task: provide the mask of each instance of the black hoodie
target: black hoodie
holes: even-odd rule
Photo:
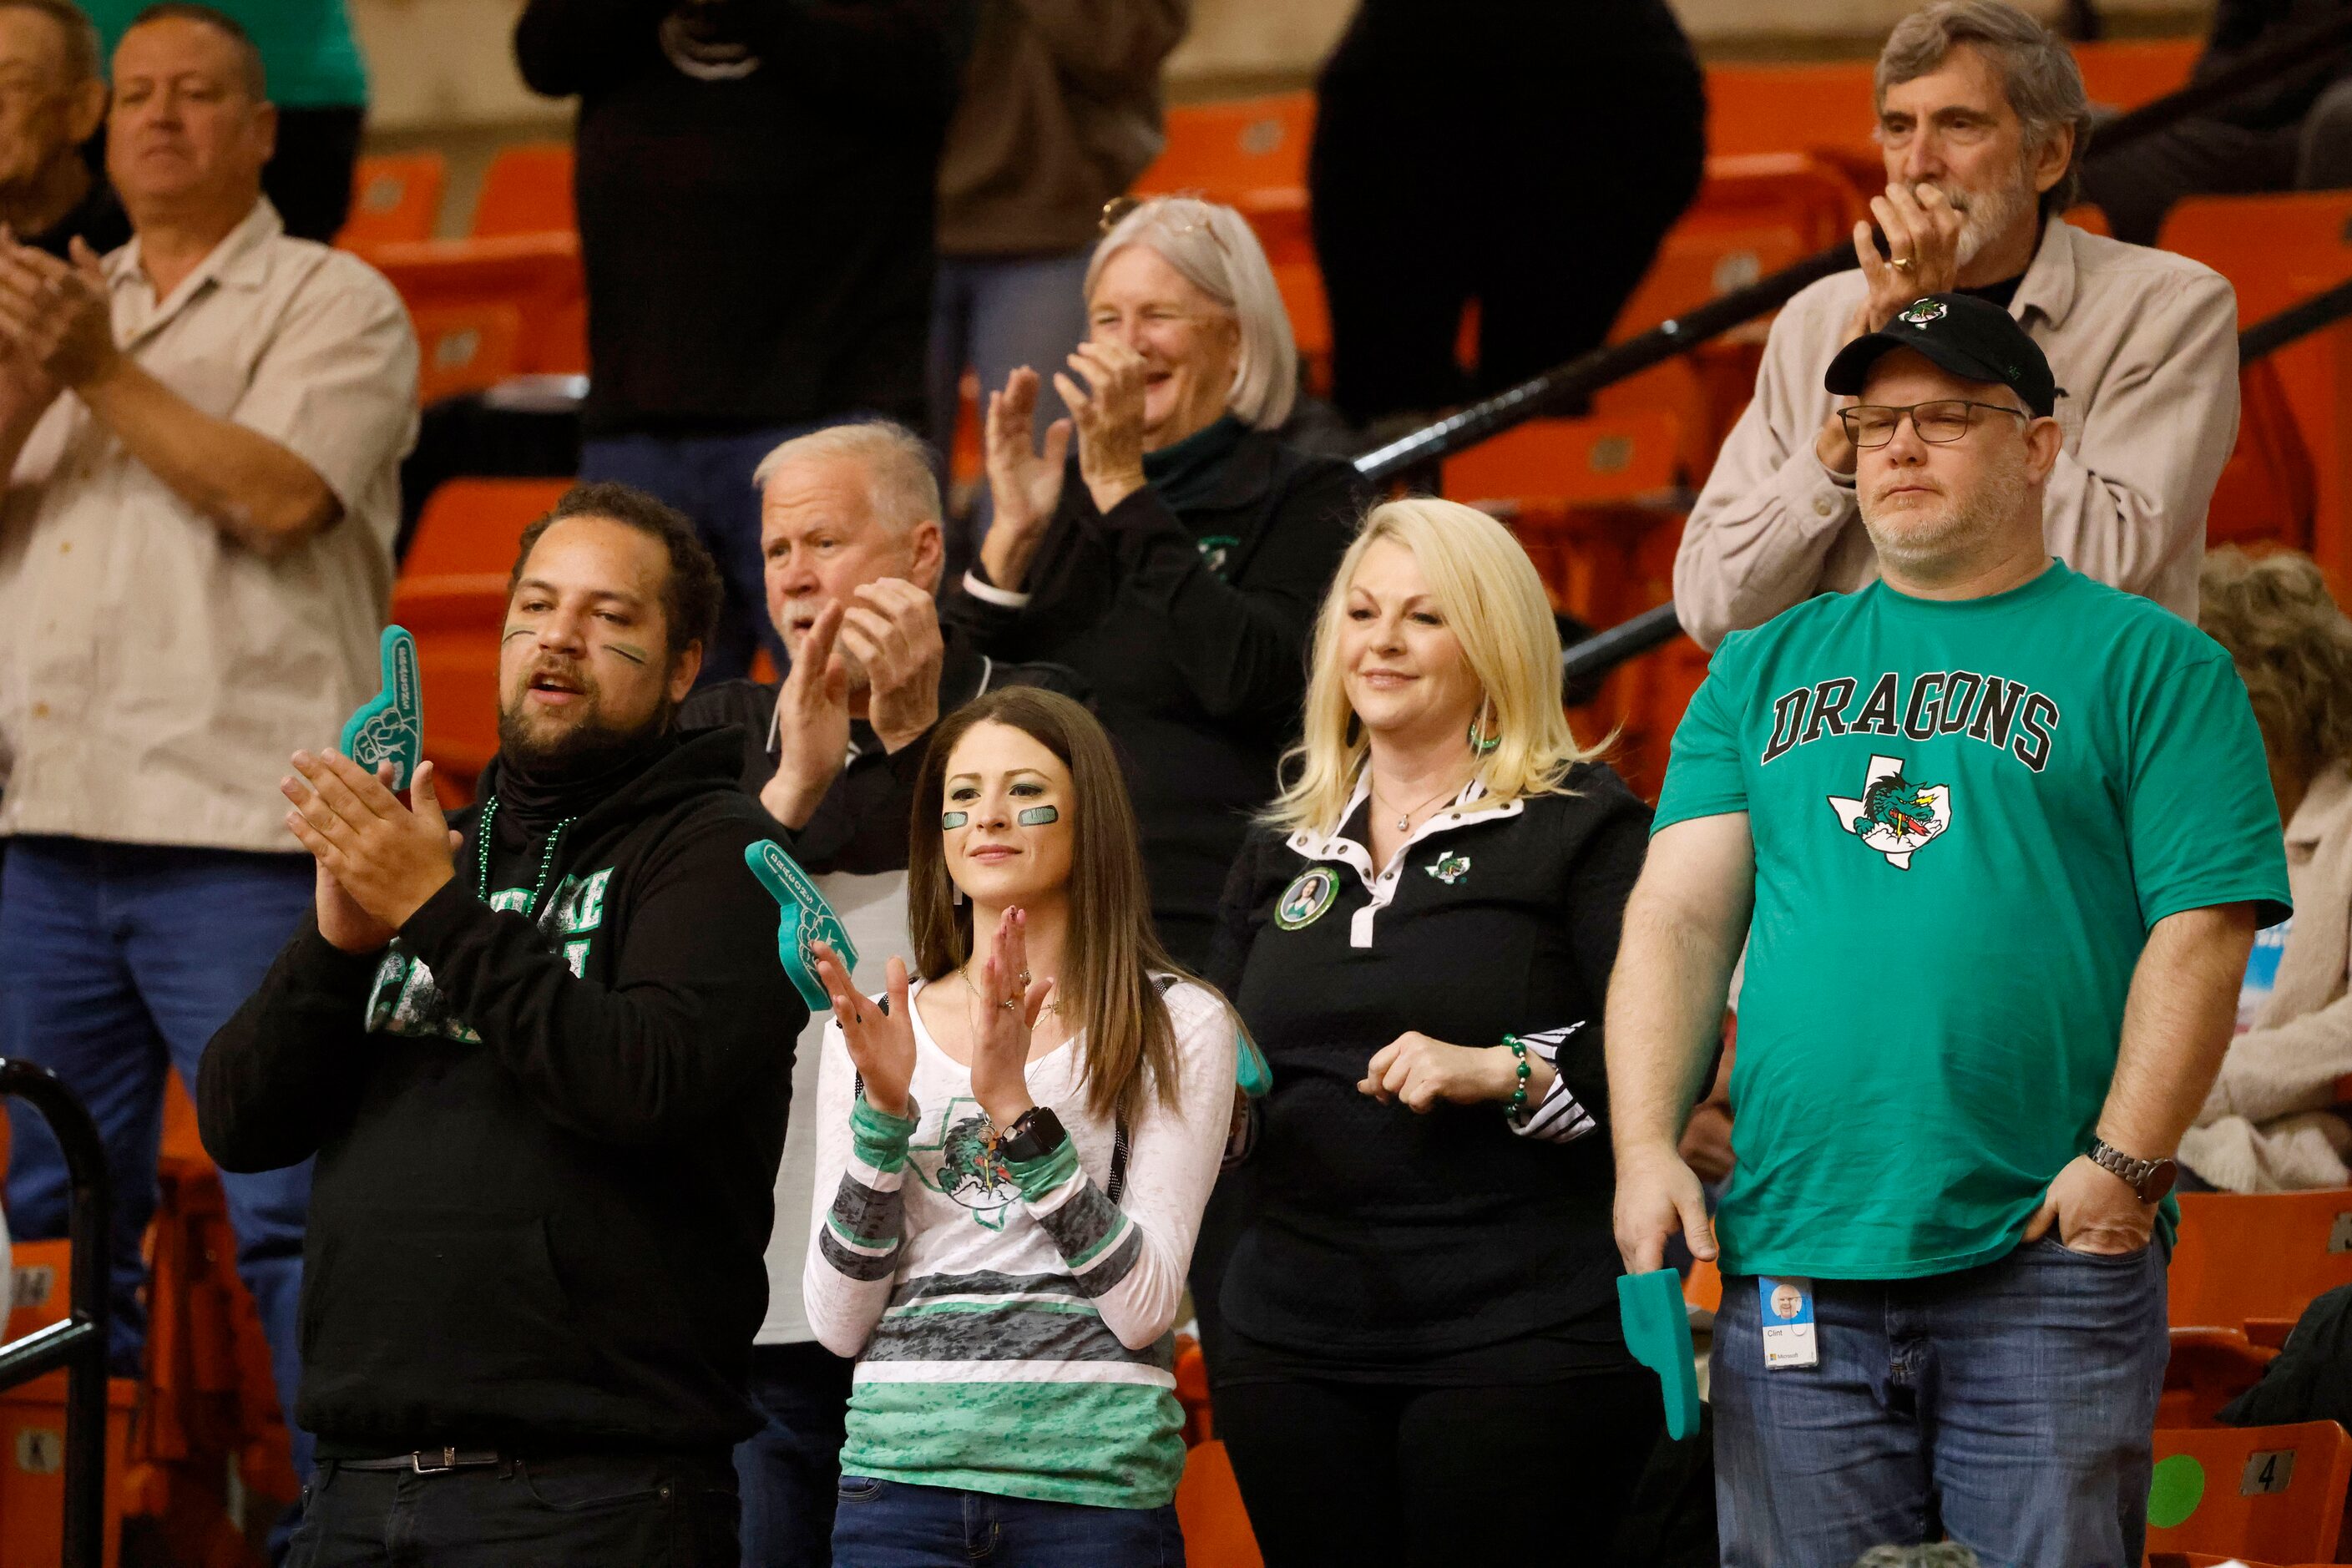
[[[300,1308],[304,1375],[297,1413],[327,1458],[358,1458],[457,1444],[542,1454],[619,1448],[681,1450],[733,1443],[757,1427],[742,1392],[751,1340],[764,1314],[772,1184],[786,1124],[793,1045],[808,1014],[776,958],[777,910],[742,859],[769,825],[737,784],[743,740],[730,729],[664,742],[641,772],[571,823],[548,869],[537,920],[518,912],[538,879],[543,841],[514,855],[507,820],[496,825],[490,903],[476,893],[478,809],[457,814],[459,876],[420,908],[383,952],[346,955],[307,925],[205,1054],[196,1096],[205,1146],[227,1171],[274,1169],[317,1153]]]

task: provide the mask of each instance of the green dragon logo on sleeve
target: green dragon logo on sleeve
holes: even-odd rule
[[[1917,785],[1903,776],[1901,758],[1874,755],[1870,760],[1861,797],[1828,796],[1828,802],[1843,827],[1881,854],[1897,869],[1909,870],[1912,854],[1945,832],[1950,825],[1950,792],[1948,785]]]

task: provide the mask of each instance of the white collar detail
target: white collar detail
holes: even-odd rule
[[[1350,919],[1350,947],[1367,949],[1373,945],[1373,921],[1395,899],[1405,858],[1421,842],[1464,826],[1503,819],[1522,814],[1524,800],[1475,811],[1469,809],[1487,794],[1482,783],[1474,777],[1446,808],[1430,816],[1400,844],[1386,866],[1376,873],[1367,846],[1345,835],[1344,829],[1371,794],[1369,763],[1360,772],[1358,782],[1333,830],[1325,835],[1298,829],[1286,839],[1287,847],[1308,860],[1339,862],[1353,868],[1370,898]]]

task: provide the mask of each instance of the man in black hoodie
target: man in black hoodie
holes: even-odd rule
[[[206,1051],[197,1088],[203,1141],[225,1170],[266,1170],[317,1154],[302,1306],[301,1423],[319,1436],[299,1550],[309,1567],[401,1558],[429,1564],[736,1563],[733,1444],[756,1427],[743,1392],[750,1345],[764,1310],[771,1191],[786,1123],[793,1040],[808,1015],[776,960],[776,910],[743,863],[768,820],[737,785],[743,741],[732,729],[678,738],[671,719],[694,679],[719,596],[716,570],[682,516],[625,486],[580,485],[523,537],[499,663],[501,752],[481,780],[482,805],[444,822],[425,763],[407,805],[344,756],[296,753],[289,827],[319,861],[316,916]]]

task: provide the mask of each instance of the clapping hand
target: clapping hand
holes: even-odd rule
[[[856,587],[840,622],[840,639],[863,665],[867,679],[869,703],[867,720],[887,751],[896,752],[924,735],[939,719],[939,689],[943,654],[936,602],[930,593],[900,578],[886,578]]]
[[[1935,184],[1922,183],[1915,186],[1897,182],[1870,202],[1872,212],[1887,241],[1888,256],[1881,258],[1867,221],[1858,221],[1853,233],[1855,251],[1868,285],[1865,297],[1848,324],[1848,340],[1884,329],[1898,312],[1925,295],[1950,291],[1958,286],[1958,240],[1964,216]]]
[[[993,513],[982,550],[982,565],[991,582],[1000,587],[1018,590],[1026,575],[1028,565],[1059,501],[1074,427],[1068,417],[1054,421],[1045,431],[1042,450],[1033,446],[1032,435],[1041,382],[1036,372],[1024,364],[1012,373],[1003,390],[989,393],[984,421],[983,449]]]
[[[1034,1027],[1054,985],[1051,980],[1033,981],[1028,969],[1025,944],[1025,912],[1016,907],[1006,910],[997,922],[991,951],[974,984],[981,1014],[970,1058],[974,1096],[998,1130],[1006,1129],[1035,1104],[1028,1091],[1025,1074]]]
[[[866,1100],[880,1113],[904,1119],[908,1113],[916,1054],[906,965],[899,957],[889,958],[886,968],[888,1005],[887,1013],[857,992],[837,952],[827,942],[814,943],[819,979],[829,996],[849,1055],[864,1083]]]
[[[1053,384],[1076,421],[1079,442],[1080,471],[1098,510],[1106,514],[1148,482],[1142,464],[1146,363],[1139,353],[1113,339],[1082,342],[1067,360],[1072,372],[1087,384],[1084,392],[1069,374],[1055,373]]]
[[[333,751],[320,756],[299,751],[291,759],[300,777],[281,779],[281,790],[294,805],[286,823],[336,889],[331,895],[323,879],[318,892],[321,929],[330,942],[350,952],[381,948],[423,904],[455,877],[454,854],[462,837],[449,828],[437,800],[434,763],[422,763],[410,792],[413,807],[403,805],[383,779]]]
[[[845,764],[850,731],[846,673],[835,657],[835,645],[843,627],[845,607],[838,602],[825,605],[803,637],[779,691],[775,712],[780,752],[778,771],[761,792],[761,805],[771,816],[794,831],[803,828]]]
[[[71,243],[70,264],[8,238],[0,238],[0,334],[13,357],[28,362],[53,384],[79,388],[105,376],[121,358],[113,330],[110,294],[97,254],[78,237]]]

